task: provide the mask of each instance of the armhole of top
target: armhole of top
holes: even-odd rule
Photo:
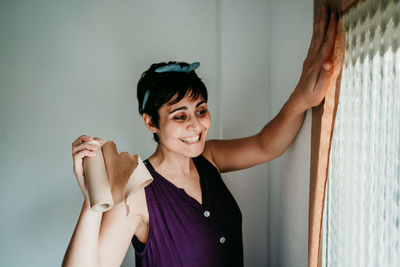
[[[132,241],[132,244],[134,248],[135,252],[139,253],[137,254],[143,253],[143,252],[145,248],[146,244],[141,242],[136,236],[135,234]]]
[[[205,164],[209,166],[210,166],[211,170],[212,169],[220,175],[221,175],[221,174],[218,168],[211,162],[202,154],[197,157],[201,160],[199,161],[204,161]]]
[[[207,146],[208,145],[206,145],[201,155],[200,156],[202,157],[217,170],[218,173],[221,174],[221,172],[215,163],[214,159],[213,158],[212,154],[210,150]],[[206,158],[208,157],[206,157],[207,155],[210,159],[210,160]]]
[[[134,248],[135,252],[138,256],[143,257],[148,249],[150,243],[152,239],[153,232],[152,229],[153,229],[152,222],[153,221],[149,205],[147,205],[147,207],[149,211],[149,231],[146,243],[143,243],[137,239],[136,235],[135,234],[132,240],[132,244]],[[147,203],[147,198],[146,201]]]
[[[133,246],[136,255],[143,257],[148,249],[150,243],[152,239],[153,233],[152,229],[153,229],[152,223],[153,221],[151,208],[149,204],[147,191],[145,189],[145,194],[146,204],[149,216],[149,231],[146,243],[143,243],[137,239],[136,235],[134,235],[132,240],[131,242]],[[149,171],[152,176],[153,176],[153,174],[150,169],[147,164],[145,162],[145,164]]]

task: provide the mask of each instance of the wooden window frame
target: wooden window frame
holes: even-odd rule
[[[309,210],[308,243],[308,267],[318,267],[322,265],[321,249],[323,213],[325,197],[325,193],[329,164],[329,156],[337,109],[339,98],[341,78],[341,70],[335,70],[333,79],[323,102],[317,107],[313,108],[312,113],[311,146],[310,175]],[[314,0],[314,21],[317,14],[318,8],[324,4],[328,5],[330,9],[340,16],[355,4],[359,0]],[[343,28],[339,25],[338,28],[338,38],[336,39],[335,52],[333,58],[333,64],[342,64],[344,59],[344,51],[345,45]]]

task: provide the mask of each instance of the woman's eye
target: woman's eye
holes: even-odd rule
[[[182,116],[178,116],[174,117],[174,120],[186,120],[186,115],[180,115]]]
[[[206,113],[208,111],[206,110],[202,110],[197,113],[198,115],[202,115]]]

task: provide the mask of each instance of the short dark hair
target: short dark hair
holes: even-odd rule
[[[159,126],[159,115],[158,111],[164,104],[169,102],[176,94],[177,96],[175,100],[168,104],[174,104],[178,102],[187,95],[196,101],[201,95],[207,103],[208,98],[206,86],[204,84],[194,71],[186,72],[166,72],[158,73],[154,71],[160,67],[161,67],[171,64],[178,64],[182,67],[190,65],[185,62],[180,62],[170,61],[166,64],[165,62],[152,64],[149,69],[144,72],[138,82],[137,89],[137,97],[139,105],[139,115],[146,113],[151,116],[153,124],[158,128]],[[144,108],[142,108],[144,97],[148,89],[150,93]],[[154,133],[154,140],[159,144],[159,139],[156,133]]]

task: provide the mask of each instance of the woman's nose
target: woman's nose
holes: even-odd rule
[[[197,132],[201,131],[203,127],[202,126],[197,117],[195,116],[190,116],[187,122],[187,129],[189,130],[193,130]]]

